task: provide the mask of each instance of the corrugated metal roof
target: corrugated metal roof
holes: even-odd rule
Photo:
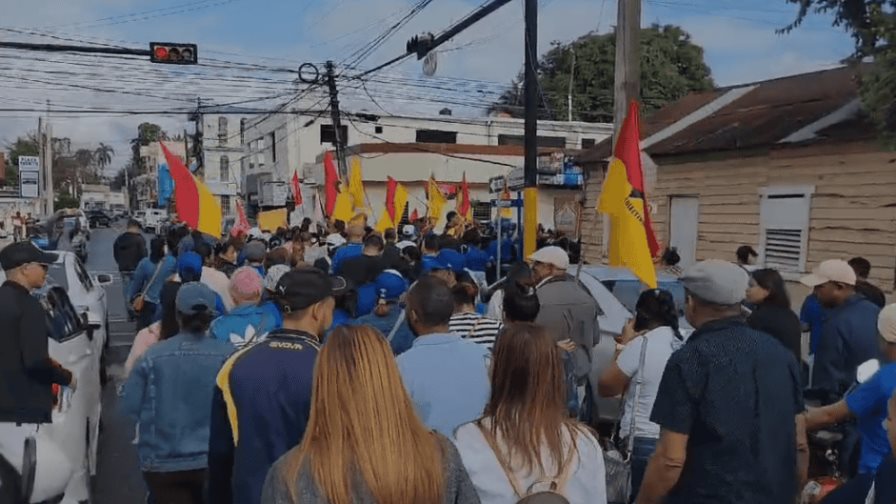
[[[868,64],[857,67],[843,67],[770,80],[752,84],[756,87],[739,98],[686,128],[643,149],[652,156],[676,155],[771,147],[795,132],[839,110],[858,96],[858,76],[868,68]],[[750,86],[746,85],[689,95],[662,109],[642,123],[642,140],[662,130],[724,95],[728,90]],[[859,132],[837,124],[818,131],[818,139],[844,141],[867,137],[869,131],[865,122],[861,122],[862,127]],[[592,162],[605,159],[611,154],[610,142],[605,141],[579,158],[581,162]],[[848,117],[846,121],[856,120]]]

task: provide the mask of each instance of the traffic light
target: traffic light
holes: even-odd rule
[[[421,59],[427,55],[431,49],[434,41],[434,35],[428,32],[420,35],[413,36],[406,44],[406,53],[416,53],[418,58]]]
[[[196,44],[172,43],[168,43],[150,42],[150,59],[152,63],[190,65],[198,63],[198,53]]]

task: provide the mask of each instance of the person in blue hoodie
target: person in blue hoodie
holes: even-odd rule
[[[411,348],[415,337],[408,324],[403,309],[399,303],[400,298],[408,290],[408,283],[397,270],[386,270],[378,276],[373,284],[378,294],[377,305],[372,313],[355,319],[352,325],[370,325],[382,333],[388,340],[393,352],[396,356]]]
[[[280,327],[278,322],[283,319],[278,309],[276,316],[265,306],[261,305],[263,289],[263,281],[255,269],[248,267],[243,267],[236,270],[230,280],[229,290],[235,304],[234,308],[230,313],[221,316],[214,320],[210,329],[211,336],[216,339],[231,343],[238,349],[246,345],[261,339],[269,332]]]
[[[166,280],[176,271],[176,259],[172,254],[165,255],[166,240],[160,237],[152,238],[150,246],[150,255],[141,259],[136,268],[130,284],[127,296],[127,301],[132,304],[137,297],[142,297],[142,306],[138,314],[137,330],[138,332],[152,323],[161,299],[162,288]]]

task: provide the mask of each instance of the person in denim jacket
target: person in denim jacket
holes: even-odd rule
[[[162,288],[167,278],[176,272],[176,259],[172,254],[165,255],[165,238],[157,237],[151,240],[150,255],[141,259],[136,268],[130,283],[127,298],[128,305],[137,297],[143,293],[143,308],[138,314],[138,323],[137,330],[139,331],[151,324],[156,313],[157,307],[161,301],[161,294]]]
[[[183,284],[177,293],[176,304],[181,330],[180,334],[151,346],[139,361],[123,386],[120,407],[123,413],[139,420],[138,449],[141,469],[150,492],[156,502],[185,502],[202,503],[209,443],[210,409],[201,405],[211,404],[217,373],[233,350],[232,345],[208,337],[208,328],[215,314],[216,295],[209,287],[197,282]]]

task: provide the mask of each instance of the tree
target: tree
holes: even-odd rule
[[[10,186],[14,186],[18,185],[18,168],[19,156],[38,156],[40,151],[39,139],[35,132],[28,132],[25,136],[17,138],[15,142],[7,146],[9,154],[9,159],[6,172],[6,185]]]
[[[855,45],[854,61],[859,61],[863,58],[873,57],[874,65],[866,72],[861,73],[860,92],[864,107],[884,138],[896,146],[896,72],[896,0],[785,0],[786,2],[799,5],[799,11],[795,20],[780,31],[787,32],[797,29],[810,12],[825,13],[832,13],[834,17],[833,26],[842,26],[852,35]]]
[[[132,157],[131,161],[136,168],[140,171],[145,171],[146,168],[140,155],[140,147],[149,145],[151,143],[165,139],[167,135],[160,126],[152,123],[142,123],[137,127],[138,132],[137,137],[133,138],[130,142],[132,153]]]
[[[552,48],[539,61],[539,82],[542,98],[539,114],[541,118],[565,119],[571,72],[575,53],[575,67],[573,77],[573,119],[591,122],[612,122],[614,107],[615,34],[603,34],[589,33],[568,44],[554,43]],[[641,94],[642,110],[647,114],[692,92],[712,89],[714,85],[709,67],[705,64],[703,49],[691,41],[690,35],[678,26],[656,24],[641,30]],[[505,112],[517,117],[523,117],[522,80],[522,73],[491,108],[492,112]]]
[[[112,147],[101,142],[94,152],[94,157],[97,164],[101,172],[112,162],[112,156],[116,153]]]

